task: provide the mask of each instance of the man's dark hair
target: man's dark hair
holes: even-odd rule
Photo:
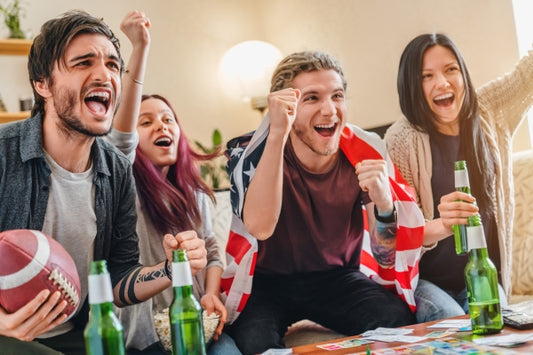
[[[44,98],[35,91],[34,83],[50,79],[55,64],[64,64],[64,56],[66,49],[74,38],[81,34],[101,34],[107,37],[113,44],[120,60],[121,68],[123,67],[123,61],[120,54],[120,45],[119,41],[103,19],[94,17],[86,12],[79,10],[75,10],[64,13],[62,16],[46,21],[43,25],[40,32],[33,41],[28,58],[28,68],[30,84],[32,85],[34,98],[35,102],[32,111],[32,115],[39,113],[44,113]]]

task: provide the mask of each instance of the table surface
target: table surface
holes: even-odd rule
[[[322,344],[334,343],[351,339],[359,338],[361,336],[352,336],[348,337],[295,347],[292,350],[293,354],[299,354],[303,355],[308,354],[329,354],[333,355],[342,354],[352,354],[366,351],[366,345],[336,350],[325,350],[317,347],[317,345]],[[427,327],[443,320],[412,325],[402,328],[409,328],[414,330],[410,335],[419,336],[423,336],[433,331],[441,329],[427,328]],[[378,342],[374,342],[369,344],[371,350],[384,349],[396,347],[401,345],[405,345],[405,343],[396,342],[392,343]],[[529,342],[521,346],[508,349],[520,353],[533,354],[533,344]],[[533,333],[533,330],[519,330],[505,326],[501,332],[493,336],[512,334],[510,333]],[[472,334],[470,331],[464,332],[455,332],[452,337],[459,339],[471,341],[472,339]],[[456,317],[453,319],[468,319],[468,315]],[[498,349],[504,350],[507,348],[495,347]],[[434,340],[428,338],[427,341]],[[486,335],[490,337],[494,335]]]

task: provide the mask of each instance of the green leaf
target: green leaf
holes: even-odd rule
[[[205,179],[209,173],[209,167],[205,165],[201,165],[200,168],[200,172],[203,179],[205,180]]]
[[[196,146],[200,149],[201,149],[203,153],[209,153],[209,149],[202,144],[201,142],[197,141],[195,141]]]
[[[217,129],[216,128],[213,132],[213,138],[212,136],[213,145],[216,147],[222,144],[222,136],[219,130]]]

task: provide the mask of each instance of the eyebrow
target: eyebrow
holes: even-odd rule
[[[448,67],[453,65],[460,66],[458,61],[456,60],[449,62],[443,65],[443,67]],[[423,67],[422,69],[423,71],[426,70],[434,70],[431,68]]]
[[[69,61],[69,63],[73,63],[78,61],[96,57],[96,55],[94,52],[90,52],[90,53],[85,54],[71,58]],[[120,59],[115,55],[109,55],[105,58],[110,59],[116,61],[120,63]]]
[[[311,89],[310,91],[302,91],[301,95],[318,94],[319,94],[319,91],[315,89]],[[331,93],[344,92],[345,92],[344,88],[343,87],[339,87],[331,91]]]

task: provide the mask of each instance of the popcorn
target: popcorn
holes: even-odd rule
[[[159,312],[154,315],[154,319],[155,329],[164,348],[169,351],[172,349],[170,332],[169,309],[170,308],[166,308]],[[204,310],[202,314],[203,320],[205,343],[209,344],[213,337],[216,329],[219,323],[220,316],[214,313],[207,315],[207,312]]]

